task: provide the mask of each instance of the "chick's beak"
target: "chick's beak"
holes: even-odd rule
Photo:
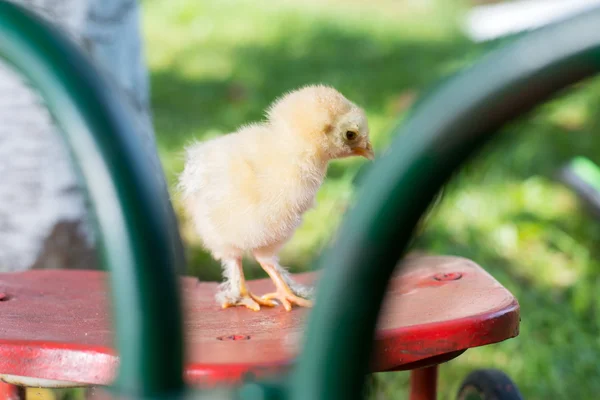
[[[373,160],[375,155],[371,145],[370,141],[366,143],[365,147],[357,147],[352,151],[355,155],[364,157],[370,160]]]

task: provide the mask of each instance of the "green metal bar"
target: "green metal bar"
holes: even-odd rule
[[[117,346],[121,361],[117,385],[121,394],[136,396],[175,395],[183,390],[183,362],[182,319],[175,271],[177,260],[182,260],[180,240],[169,214],[170,205],[166,191],[151,170],[144,156],[129,105],[73,43],[35,15],[3,0],[0,4],[0,55],[25,75],[40,92],[60,127],[82,177],[93,207],[104,262],[109,268],[117,336]]]
[[[600,10],[594,10],[524,36],[513,43],[490,54],[470,69],[448,81],[414,110],[387,153],[375,162],[363,177],[363,187],[354,207],[343,224],[334,247],[322,260],[323,274],[319,282],[315,307],[311,313],[303,351],[291,380],[291,399],[329,400],[361,398],[378,314],[387,285],[395,265],[404,252],[415,227],[437,192],[455,170],[503,126],[570,85],[600,71]]]

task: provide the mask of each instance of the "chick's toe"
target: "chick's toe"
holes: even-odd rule
[[[278,291],[266,294],[262,296],[262,300],[270,301],[273,299],[277,300],[287,311],[291,311],[292,305],[296,305],[301,307],[305,307],[309,308],[312,307],[312,301],[302,298],[293,294],[290,290],[280,289]]]
[[[264,299],[253,294],[249,292],[240,296],[237,300],[233,301],[225,301],[221,304],[223,309],[232,307],[243,306],[251,310],[255,311],[259,311],[262,306],[271,307],[275,307],[276,303],[269,299]]]

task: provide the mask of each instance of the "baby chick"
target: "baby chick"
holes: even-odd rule
[[[296,283],[286,269],[278,263],[278,253],[300,224],[304,213],[313,206],[316,194],[324,179],[329,161],[351,156],[362,156],[372,160],[374,155],[370,141],[368,123],[364,111],[333,88],[320,85],[311,85],[289,93],[278,99],[268,109],[266,121],[243,126],[237,131],[208,141],[196,143],[187,148],[185,166],[178,183],[184,206],[204,246],[223,266],[224,281],[220,286],[216,298],[222,307],[243,306],[256,311],[262,306],[274,306],[275,299],[289,311],[294,305],[310,307],[311,289]],[[249,252],[267,273],[275,284],[276,291],[259,297],[248,290],[242,267],[242,257]]]

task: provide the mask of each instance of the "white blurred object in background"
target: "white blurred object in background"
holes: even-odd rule
[[[96,268],[95,244],[87,220],[87,207],[65,146],[42,99],[16,72],[0,62],[0,171],[0,272],[15,271],[33,268]],[[138,0],[9,0],[34,12],[59,27],[85,50],[109,78],[113,79],[129,101],[140,125],[138,130],[144,147],[139,150],[147,153],[149,162],[166,191],[166,184],[156,149],[150,111],[148,74],[144,58],[140,26],[140,6]]]
[[[474,7],[467,15],[464,28],[468,36],[473,40],[478,42],[495,39],[503,36],[537,28],[541,26],[573,15],[595,7],[600,6],[600,0],[521,0]]]

